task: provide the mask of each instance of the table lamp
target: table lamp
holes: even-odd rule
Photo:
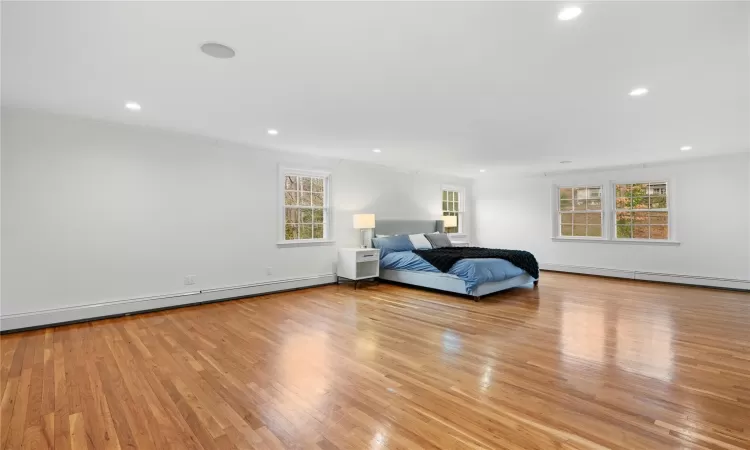
[[[457,217],[458,216],[442,216],[442,220],[444,224],[444,229],[457,227],[458,222]]]
[[[365,243],[365,238],[364,236],[365,230],[375,228],[375,214],[354,214],[353,217],[353,228],[360,230],[361,236],[361,248],[367,248],[367,245]]]

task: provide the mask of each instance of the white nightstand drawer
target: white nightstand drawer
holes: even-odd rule
[[[339,251],[339,256],[337,264],[337,276],[351,280],[359,280],[377,278],[379,275],[379,260],[380,250],[367,248],[341,248]]]
[[[378,251],[374,250],[370,251],[361,251],[357,252],[356,257],[356,262],[377,261],[378,259]]]

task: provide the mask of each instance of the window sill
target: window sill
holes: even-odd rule
[[[277,247],[299,247],[316,246],[320,246],[335,245],[336,240],[322,239],[318,239],[316,240],[298,240],[280,241],[276,243]]]
[[[629,245],[627,244],[642,245],[667,246],[678,246],[682,243],[678,241],[670,240],[648,240],[626,239],[620,239],[616,240],[599,238],[590,238],[582,237],[578,238],[574,237],[567,238],[555,237],[551,237],[552,241],[559,242],[584,242],[593,243],[616,244],[622,244]]]

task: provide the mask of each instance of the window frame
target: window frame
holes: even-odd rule
[[[277,206],[278,210],[277,241],[277,246],[297,246],[335,244],[333,237],[333,222],[332,193],[332,177],[330,172],[321,170],[311,169],[303,169],[279,165],[277,181]],[[323,238],[300,239],[286,240],[285,225],[286,225],[285,184],[285,180],[288,175],[307,177],[324,178],[323,203],[323,217],[324,229]]]
[[[607,214],[605,214],[606,203],[606,192],[605,185],[598,183],[582,183],[573,185],[554,185],[553,188],[553,235],[555,240],[572,240],[595,241],[600,241],[609,239],[609,225],[607,222]],[[600,228],[601,226],[601,236],[566,236],[562,235],[562,224],[559,216],[563,213],[560,209],[560,189],[572,189],[573,194],[570,201],[574,201],[574,193],[576,188],[600,188],[600,200],[601,205],[599,211],[601,219]],[[597,210],[586,210],[584,214],[595,213]],[[570,213],[575,213],[575,210],[571,210]]]
[[[610,213],[612,218],[610,226],[611,238],[614,242],[633,243],[646,243],[650,244],[671,243],[677,243],[675,237],[676,235],[674,227],[674,211],[672,207],[673,201],[673,183],[667,178],[662,178],[654,177],[657,181],[610,181],[610,186],[609,193],[612,199]],[[618,211],[637,211],[633,209],[623,210],[617,210],[617,185],[653,184],[656,183],[662,183],[666,185],[666,208],[646,209],[640,211],[645,212],[667,212],[667,239],[621,238],[617,238],[617,215]]]
[[[587,183],[552,185],[551,192],[551,205],[552,241],[563,242],[583,242],[628,245],[677,246],[682,245],[678,238],[678,228],[675,218],[677,213],[675,205],[676,181],[669,177],[638,177],[659,180],[667,185],[668,239],[616,238],[616,184],[644,184],[643,181],[632,181],[632,179],[620,180],[610,180],[606,183],[595,181]],[[569,237],[560,235],[559,210],[559,188],[592,187],[600,184],[609,186],[602,194],[603,229],[601,238],[595,237]],[[657,183],[657,181],[646,181],[645,183]]]
[[[466,215],[466,201],[465,188],[460,186],[452,185],[442,185],[440,193],[440,203],[441,219],[446,211],[443,208],[443,193],[447,191],[457,193],[459,198],[458,201],[458,210],[455,211],[458,218],[458,224],[457,231],[452,233],[446,233],[450,236],[457,236],[461,237],[466,236],[464,223]],[[447,212],[453,212],[452,210]]]

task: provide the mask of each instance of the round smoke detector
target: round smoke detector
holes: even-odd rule
[[[212,42],[208,42],[201,45],[201,51],[206,54],[212,57],[223,59],[227,59],[231,58],[235,56],[235,51],[231,48],[225,45],[217,43]]]

